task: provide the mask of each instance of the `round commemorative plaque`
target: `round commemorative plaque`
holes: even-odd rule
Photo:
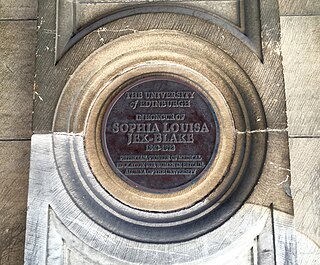
[[[105,155],[111,167],[118,176],[133,187],[147,192],[162,193],[174,192],[183,189],[201,178],[201,177],[210,166],[217,150],[219,129],[215,113],[211,105],[202,92],[195,86],[173,77],[154,76],[143,78],[128,85],[117,94],[107,109],[103,120],[102,133],[102,142]]]

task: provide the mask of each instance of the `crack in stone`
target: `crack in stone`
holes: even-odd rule
[[[59,135],[64,136],[77,136],[84,137],[84,133],[83,132],[77,133],[69,132],[71,133],[63,132],[53,132],[53,135],[56,136],[61,136]]]
[[[134,33],[139,31],[134,29],[128,28],[115,30],[104,28],[102,27],[97,30],[97,33],[99,37],[99,41],[103,43],[104,44],[105,44],[105,40],[101,34],[101,32],[111,32],[115,33],[124,32],[130,32]]]
[[[287,182],[288,182],[289,178],[289,175],[287,175],[285,180],[284,180],[277,184],[277,186],[280,186]]]
[[[275,132],[277,133],[288,132],[288,129],[287,128],[283,129],[272,129],[269,128],[261,130],[256,130],[242,131],[238,131],[237,129],[236,133],[241,135],[242,134],[247,134],[262,133]]]
[[[114,29],[109,29],[105,28],[101,27],[103,28],[99,28],[98,31],[99,32],[128,32],[126,31],[138,32],[138,30],[130,28],[118,29],[116,29],[112,30]]]

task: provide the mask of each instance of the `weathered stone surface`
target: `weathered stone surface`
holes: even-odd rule
[[[282,48],[283,56],[284,74],[286,85],[287,107],[289,130],[289,136],[320,136],[320,66],[320,48],[319,44],[320,38],[320,16],[289,16],[285,17],[281,17],[282,37]]]
[[[320,257],[320,247],[319,218],[320,214],[319,201],[319,168],[320,126],[319,127],[320,117],[319,113],[320,99],[319,78],[320,52],[318,43],[320,38],[319,24],[320,20],[320,1],[288,1],[282,0],[280,4],[282,16],[281,18],[283,59],[286,88],[288,115],[288,124],[290,140],[291,174],[292,178],[291,182],[291,186],[294,208],[294,221],[297,237],[297,263],[303,265],[318,264]]]
[[[314,33],[318,27],[318,22],[314,22],[310,23],[311,20],[320,21],[316,16],[320,13],[319,0],[300,1],[279,0],[281,14],[285,16],[295,15],[294,16],[314,15],[315,17],[294,17],[286,18],[282,17],[282,31],[285,42],[282,43],[285,51],[284,54],[285,73],[286,81],[294,85],[301,82],[303,85],[296,87],[291,99],[291,106],[298,108],[291,115],[289,122],[289,131],[295,132],[296,130],[304,136],[306,132],[312,136],[318,123],[318,116],[313,116],[317,113],[313,110],[319,105],[318,91],[316,86],[314,92],[305,93],[305,89],[309,87],[309,83],[318,82],[318,73],[311,65],[319,66],[319,54],[317,42],[320,39],[315,37]],[[20,145],[26,145],[26,143],[16,143],[2,142],[0,145],[0,157],[2,162],[11,157],[15,157],[15,159],[10,161],[11,165],[4,163],[0,175],[0,179],[1,187],[6,187],[0,191],[0,208],[1,213],[0,228],[8,227],[10,234],[13,230],[9,227],[17,228],[10,238],[7,233],[0,229],[0,247],[1,253],[0,264],[10,264],[14,265],[22,263],[23,245],[22,247],[23,237],[21,231],[23,224],[20,214],[23,209],[22,205],[26,199],[25,198],[17,203],[18,197],[16,194],[23,194],[22,190],[27,184],[26,177],[20,188],[13,185],[8,185],[11,181],[11,177],[16,175],[12,172],[18,170],[26,174],[28,164],[25,160],[22,164],[20,156],[26,151]],[[296,224],[304,233],[313,237],[318,235],[315,221],[313,224],[312,220],[317,220],[319,209],[311,202],[318,200],[314,196],[318,192],[314,190],[317,186],[317,168],[314,166],[318,163],[316,154],[319,148],[318,139],[291,139],[292,174],[293,182],[292,188],[294,195],[295,205],[297,213]],[[10,137],[30,137],[31,131],[29,128],[26,133],[25,129],[30,127],[26,124],[30,122],[31,118],[25,111],[25,104],[19,99],[25,97],[20,93],[10,91],[8,93],[15,96],[9,104],[5,104],[0,100],[4,108],[0,108],[1,113],[6,113],[6,109],[9,109],[8,115],[13,115],[12,121],[2,116],[1,115],[0,124],[4,121],[6,122],[5,129],[8,133],[2,137],[2,132],[0,128],[0,136],[2,139]],[[20,0],[16,1],[10,0],[0,0],[0,19],[36,19],[36,0]],[[298,245],[299,249],[298,258],[298,264],[304,264],[308,265],[313,264],[317,265],[320,258],[319,249],[317,245],[311,243],[306,236],[298,233]],[[6,36],[0,43],[1,50],[0,51],[2,60],[3,45],[16,46],[13,54],[20,50],[25,50],[25,40],[20,40],[19,45],[15,44],[16,35],[12,34],[18,31],[21,35],[25,29],[25,25],[31,22],[23,23],[11,22],[11,26],[2,27],[3,23],[0,24],[0,28],[1,36]],[[88,251],[89,247],[86,248],[82,245],[70,240],[66,243],[72,242],[73,251],[70,254],[70,263],[78,265],[80,260],[84,264],[93,263],[92,256],[88,257],[84,257],[83,252]],[[103,15],[104,11],[100,12],[99,5],[95,4],[96,10],[91,12],[89,1],[80,1],[84,3],[81,5],[83,16],[78,17],[79,21],[84,24],[95,17],[95,13]],[[16,75],[11,74],[9,70],[0,65],[0,83],[3,77],[14,84],[21,77]],[[276,213],[274,219],[276,219],[275,232],[281,229],[286,230],[290,229],[290,216],[285,216],[285,220],[289,221],[284,223],[277,221],[278,215],[283,216],[281,213]],[[255,247],[241,257],[241,261],[254,262],[251,257],[256,257],[257,244]],[[16,56],[13,60],[14,65],[28,64],[34,60],[23,56]],[[293,257],[287,257],[292,253],[285,250],[277,258],[278,263],[280,264]],[[292,81],[289,81],[286,69],[287,66],[295,69],[291,75]],[[292,236],[288,233],[284,240],[277,240],[277,249],[286,239],[292,248],[288,240]],[[284,175],[279,174],[277,167],[280,165],[274,165],[273,173],[283,180]],[[3,218],[2,210],[5,209],[10,212],[10,218]],[[219,1],[205,1],[201,1],[205,6],[207,2],[211,5],[219,5]],[[267,182],[262,179],[263,187],[261,194],[269,188]],[[22,124],[15,115],[23,115],[26,123]],[[300,69],[295,62],[303,64],[303,70],[302,74],[298,75]],[[104,10],[109,10],[122,4],[114,3]],[[277,186],[279,190],[287,186],[288,182],[284,182]],[[23,77],[29,83],[33,73]],[[309,65],[315,74],[311,76],[307,67]],[[35,30],[29,29],[29,34],[35,36]],[[49,36],[55,33],[48,28],[47,35]],[[99,260],[99,253],[94,254],[94,260]],[[298,38],[299,44],[295,46],[296,36],[303,36]],[[275,179],[272,185],[280,184],[275,177]],[[21,154],[11,151],[15,149],[19,149]],[[62,234],[69,236],[66,230],[62,230]],[[274,254],[267,251],[261,254],[266,255]],[[54,9],[54,6],[47,6],[47,10]],[[18,225],[12,225],[12,222],[22,222]],[[117,260],[111,260],[109,264],[115,264]],[[305,175],[310,176],[305,184]],[[18,113],[13,113],[13,109],[19,109]],[[10,145],[15,145],[15,148],[6,148]],[[6,194],[12,197],[9,202]],[[19,128],[24,127],[22,135]],[[3,84],[1,84],[1,99],[2,95]],[[41,241],[40,245],[44,246],[45,241]],[[22,189],[17,192],[13,189]],[[97,0],[102,5],[107,5]],[[237,2],[235,1],[222,1],[225,2]],[[31,108],[26,112],[31,113]],[[300,108],[304,111],[301,115]],[[295,21],[294,24],[287,21]],[[288,35],[291,39],[285,39]],[[299,189],[301,183],[303,189]],[[213,264],[209,260],[207,264]],[[120,29],[114,28],[115,32]],[[10,97],[6,94],[5,99]],[[275,92],[272,90],[269,95]],[[293,133],[293,136],[300,136]],[[62,253],[56,252],[59,256]],[[178,252],[171,255],[178,255]],[[8,31],[4,35],[1,33]],[[34,49],[31,45],[29,49]],[[42,47],[47,50],[47,46]],[[306,157],[306,159],[301,159],[301,157]],[[10,176],[5,172],[10,172]],[[22,168],[24,163],[25,170]],[[270,245],[267,240],[268,248]],[[133,31],[135,29],[126,29]],[[104,32],[98,33],[104,35]],[[270,106],[272,107],[272,98]],[[287,163],[284,168],[287,169]],[[300,119],[303,114],[304,118]],[[154,253],[153,257],[158,254]],[[239,265],[240,261],[235,264]],[[205,264],[204,261],[200,264]],[[43,147],[42,144],[39,149]]]
[[[297,0],[279,0],[280,16],[286,16],[286,15],[290,16],[294,15],[298,16],[315,15],[320,15],[320,2],[317,0],[303,0],[305,1]]]
[[[242,23],[248,31],[244,35],[242,29],[218,19],[213,15],[199,12],[195,12],[191,9],[168,8],[164,11],[156,11],[161,9],[154,9],[150,7],[145,11],[141,7],[136,15],[122,13],[104,17],[108,20],[102,20],[100,27],[96,24],[84,29],[73,37],[65,49],[76,43],[72,48],[72,52],[63,57],[58,63],[59,67],[54,68],[52,64],[57,58],[55,47],[55,40],[60,38],[64,38],[70,29],[78,30],[70,26],[71,21],[70,16],[76,17],[71,8],[68,12],[69,16],[63,21],[61,30],[56,29],[56,17],[50,10],[54,9],[54,1],[49,1],[39,7],[40,14],[47,19],[39,19],[39,37],[37,53],[37,67],[36,90],[41,96],[43,101],[36,99],[35,104],[35,110],[33,126],[35,132],[50,132],[51,128],[55,106],[58,101],[59,95],[67,77],[71,75],[79,63],[97,48],[119,37],[132,34],[137,32],[158,29],[181,31],[190,34],[209,39],[241,63],[247,71],[253,71],[256,76],[254,82],[258,82],[262,86],[266,85],[265,80],[275,76],[275,83],[271,90],[268,84],[268,90],[259,91],[266,103],[267,112],[270,128],[286,128],[285,112],[282,105],[275,102],[271,95],[276,96],[278,100],[282,102],[284,98],[284,90],[278,88],[282,86],[282,79],[278,79],[275,73],[279,72],[280,62],[279,51],[279,23],[278,18],[269,19],[269,12],[262,15],[263,30],[261,35],[260,28],[259,10],[251,9],[257,4],[257,0],[251,0],[249,7],[241,11],[242,16],[246,15],[246,20]],[[270,74],[261,74],[264,70],[259,61],[262,57],[260,35],[263,36],[265,62],[271,61],[272,65],[266,63],[265,67],[270,67]],[[240,51],[240,39],[253,53]],[[263,8],[273,7],[275,3],[263,2]],[[43,79],[43,73],[51,73]],[[222,35],[216,33],[222,31]],[[96,7],[92,4],[92,8]],[[231,41],[227,40],[231,37]]]
[[[308,237],[306,235],[296,231],[297,247],[297,264],[302,265],[317,265],[319,264],[320,256],[320,250],[319,245],[318,245]]]
[[[27,198],[30,149],[30,141],[19,141],[13,142],[0,142],[0,159],[1,163],[0,176],[0,228],[0,265],[15,265],[23,263],[24,242],[25,234],[25,221],[27,206]]]
[[[249,198],[248,202],[266,206],[272,204],[275,209],[292,214],[293,210],[290,186],[290,169],[288,153],[288,137],[287,132],[283,131],[284,132],[270,132],[268,136],[268,150],[265,164],[260,177],[259,183]]]
[[[0,37],[1,35],[0,49],[1,58],[0,69],[0,139],[30,138],[32,133],[32,114],[33,104],[32,97],[35,61],[36,26],[36,21],[23,21],[18,22],[0,22]]]
[[[37,0],[1,0],[0,3],[0,20],[2,19],[17,20],[21,19],[25,20],[32,19],[36,19],[37,17]]]
[[[290,140],[291,167],[292,173],[292,193],[294,201],[294,205],[295,213],[294,218],[296,229],[310,238],[319,246],[320,244],[320,207],[319,203],[320,191],[320,180],[319,176],[320,172],[320,159],[318,154],[320,146],[320,138],[301,139],[296,138]]]
[[[93,22],[96,18],[112,12],[118,9],[122,9],[131,5],[144,4],[152,1],[141,0],[135,1],[125,1],[115,1],[109,2],[95,1],[95,4],[90,3],[87,1],[79,1],[77,6],[77,10],[78,14],[75,22],[77,28],[81,27]],[[239,8],[239,0],[209,1],[201,1],[171,0],[173,2],[177,2],[181,5],[194,6],[210,12],[214,13],[230,22],[240,26],[240,14],[237,12]],[[169,0],[161,0],[152,2],[158,2],[167,3],[171,1]]]
[[[262,264],[273,264],[275,258],[281,264],[295,264],[295,240],[292,231],[292,216],[282,213],[271,208],[249,204],[245,204],[230,220],[215,230],[203,236],[190,241],[173,243],[169,245],[163,244],[151,244],[129,240],[111,233],[96,223],[75,205],[65,189],[57,171],[52,165],[54,154],[49,150],[52,150],[52,137],[62,140],[63,138],[76,139],[80,144],[81,136],[56,134],[58,135],[34,135],[32,141],[32,147],[33,153],[31,161],[30,188],[30,196],[38,198],[28,204],[38,207],[30,207],[28,213],[28,226],[35,222],[42,233],[36,234],[29,233],[27,238],[26,251],[34,255],[26,255],[26,264],[33,264],[34,260],[41,262],[47,261],[50,265],[60,260],[68,258],[71,264],[126,264],[130,262],[140,264],[153,264],[155,259],[159,264],[179,264],[188,261],[192,264],[230,264],[253,265],[258,261]],[[45,165],[47,174],[38,175]],[[50,182],[45,181],[50,174]],[[49,237],[48,248],[46,248],[46,242]],[[292,254],[288,257],[288,248]],[[59,156],[64,154],[57,150]],[[276,245],[272,244],[276,237]]]
[[[40,95],[35,102],[34,130],[31,167],[30,205],[26,251],[26,263],[31,264],[35,258],[40,262],[46,260],[51,264],[57,259],[69,259],[71,263],[112,263],[115,257],[118,261],[150,264],[155,257],[159,263],[168,264],[203,260],[220,264],[273,264],[296,264],[295,239],[292,226],[292,208],[285,99],[280,47],[280,26],[277,1],[263,0],[229,1],[240,5],[233,15],[239,15],[242,24],[228,23],[212,14],[184,6],[184,1],[179,2],[179,6],[152,6],[152,1],[133,9],[114,11],[117,5],[93,1],[95,3],[62,1],[54,13],[55,1],[45,0],[40,4],[39,35],[37,54],[37,71],[35,89]],[[221,160],[227,169],[216,173],[218,168],[213,166],[208,176],[215,180],[220,178],[236,180],[224,188],[225,193],[218,193],[222,181],[218,181],[216,185],[197,186],[199,182],[178,193],[138,192],[135,185],[124,186],[104,158],[100,160],[102,115],[118,91],[128,82],[138,77],[149,76],[156,71],[165,75],[175,75],[206,84],[204,90],[220,112],[217,116],[224,133],[235,133],[219,138],[225,145],[220,154],[230,151],[231,155]],[[84,4],[89,17],[79,22],[78,6]],[[97,17],[104,10],[114,10],[105,16]],[[200,192],[208,189],[204,196],[196,197]],[[42,246],[49,243],[49,252]],[[216,100],[219,93],[224,100]],[[182,198],[181,204],[173,205]],[[91,26],[85,23],[95,21]],[[201,77],[212,83],[205,83]],[[222,1],[214,1],[217,6]],[[79,29],[79,23],[85,27]],[[37,257],[31,255],[36,252]]]

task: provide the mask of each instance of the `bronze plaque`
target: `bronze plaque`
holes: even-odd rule
[[[159,76],[143,78],[136,82],[130,84],[121,91],[113,100],[107,109],[103,123],[102,130],[104,152],[111,166],[118,176],[132,186],[145,191],[159,193],[172,192],[182,189],[198,180],[212,163],[217,149],[219,129],[214,109],[202,92],[197,87],[176,78]]]

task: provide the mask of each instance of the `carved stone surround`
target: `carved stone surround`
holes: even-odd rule
[[[25,264],[176,264],[296,264],[295,234],[292,229],[292,202],[291,198],[286,111],[279,39],[280,33],[277,0],[189,1],[91,1],[43,0],[39,4],[37,63],[35,90],[40,97],[35,102],[29,194]],[[213,161],[199,178],[179,190],[162,193],[150,192],[131,186],[119,176],[106,157],[102,141],[103,121],[106,111],[128,83],[133,84],[138,80],[156,76],[178,80],[193,87],[209,102],[215,113],[218,131],[216,152]]]

